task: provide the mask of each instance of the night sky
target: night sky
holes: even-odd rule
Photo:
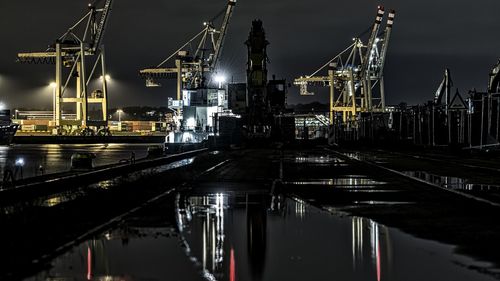
[[[351,1],[316,0],[238,0],[222,56],[222,69],[237,82],[245,82],[246,49],[244,45],[253,19],[262,19],[271,45],[268,50],[271,63],[269,74],[292,81],[295,77],[311,73],[351,43],[351,39],[367,29],[373,22],[378,4],[383,4],[387,10],[394,9],[398,11],[386,67],[387,99],[389,104],[396,104],[403,101],[413,105],[431,99],[442,78],[444,67],[450,67],[455,86],[463,92],[475,87],[479,90],[486,90],[488,74],[500,56],[500,17],[500,0],[458,1],[454,0],[388,1],[361,0]],[[113,79],[110,88],[111,107],[134,105],[165,106],[167,97],[175,94],[175,86],[169,82],[163,82],[164,88],[147,89],[137,73],[140,68],[156,65],[201,29],[203,21],[212,17],[225,7],[226,0],[150,0],[146,1],[116,0],[105,37],[108,70]],[[54,66],[16,64],[16,54],[20,51],[43,51],[72,24],[85,13],[88,0],[58,0],[44,1],[20,0],[16,1],[0,1],[1,16],[0,21],[0,100],[12,108],[21,107],[51,108],[51,91],[47,86],[53,79]],[[316,100],[328,101],[326,92],[315,97],[298,97],[298,89],[292,87],[288,103],[307,103]]]

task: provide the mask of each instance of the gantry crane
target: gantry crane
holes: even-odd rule
[[[79,131],[89,134],[94,134],[87,126],[94,126],[104,128],[101,132],[107,133],[107,110],[108,104],[107,77],[103,41],[105,29],[112,9],[113,0],[98,0],[88,5],[88,12],[73,25],[44,52],[18,53],[18,61],[22,63],[39,64],[55,64],[55,125],[62,132],[69,132],[61,127],[66,126],[77,127]],[[61,112],[64,103],[71,103],[76,104],[76,120],[63,120]],[[88,111],[88,104],[100,104],[102,111],[102,120],[89,120]],[[89,85],[94,78],[100,78],[102,88],[89,93]],[[76,95],[68,98],[69,86],[72,81],[76,82]]]
[[[342,113],[342,118],[344,122],[355,119],[358,112],[383,112],[385,107],[384,68],[390,39],[395,16],[395,11],[390,11],[385,30],[382,34],[379,34],[385,12],[383,6],[378,6],[377,15],[374,23],[371,29],[371,33],[366,44],[359,38],[354,38],[353,43],[312,74],[295,79],[294,84],[300,86],[300,94],[304,96],[314,95],[313,91],[309,93],[308,86],[314,86],[329,87],[330,93],[330,124],[334,124],[335,112]],[[322,71],[328,68],[328,74],[323,76],[317,75]],[[378,91],[374,90],[378,85]]]
[[[229,0],[227,7],[212,19],[204,23],[204,28],[186,43],[155,67],[140,70],[140,76],[146,80],[146,87],[158,87],[162,85],[155,81],[161,79],[177,79],[177,100],[182,100],[182,89],[195,89],[204,87],[211,83],[212,77],[211,73],[216,73],[226,34],[236,4],[236,0]],[[219,28],[215,27],[215,23],[222,15],[225,15]],[[190,54],[189,49],[195,42],[197,47],[194,53]],[[174,58],[175,67],[166,67],[167,63],[171,63]]]

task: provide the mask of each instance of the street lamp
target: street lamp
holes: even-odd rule
[[[15,109],[15,119],[17,120],[18,119],[18,115],[19,111],[18,109]]]
[[[51,87],[53,91],[53,101],[52,106],[53,118],[53,122],[56,122],[56,91],[57,83],[55,82],[51,82],[49,85],[50,89]]]
[[[218,83],[219,88],[222,88],[223,83],[227,82],[226,81],[226,77],[223,75],[218,75],[216,76],[215,77],[215,82]]]
[[[121,121],[121,115],[123,112],[123,110],[122,109],[118,109],[117,111],[119,120],[120,123]]]
[[[111,76],[107,74],[104,76],[106,81],[106,82],[110,82],[111,80]],[[100,81],[103,81],[103,77],[102,75],[99,77]]]

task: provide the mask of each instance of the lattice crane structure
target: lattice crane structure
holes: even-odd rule
[[[328,87],[330,91],[330,124],[334,124],[336,113],[341,113],[343,122],[355,121],[358,113],[363,112],[381,112],[385,111],[384,68],[390,39],[395,16],[395,11],[391,11],[388,16],[385,31],[380,32],[385,12],[383,7],[379,5],[375,22],[372,27],[370,35],[365,44],[361,38],[353,38],[353,43],[316,71],[310,75],[297,78],[294,82],[295,85],[300,86],[300,94],[304,96],[310,96],[315,94],[309,91],[307,87],[312,86]],[[318,75],[326,69],[328,70],[327,75]]]
[[[488,89],[488,93],[491,94],[495,94],[500,95],[500,58],[497,64],[492,70],[490,74],[489,84]]]
[[[94,130],[89,130],[88,125],[103,128],[100,132],[107,133],[107,114],[108,101],[107,76],[103,42],[105,30],[112,10],[113,0],[99,0],[88,5],[88,11],[44,52],[18,53],[18,61],[22,63],[35,64],[55,64],[55,126],[63,132],[69,133],[68,129],[63,131],[62,126],[78,127],[75,131],[85,134],[94,134]],[[66,103],[76,104],[76,120],[62,120],[61,107]],[[88,109],[88,104],[100,104],[102,111],[102,120],[89,120]],[[94,78],[100,78],[102,87],[90,93],[89,85]],[[68,96],[69,86],[73,81],[76,85],[76,94],[73,98]]]
[[[209,21],[204,22],[204,26],[202,30],[155,67],[140,70],[140,76],[146,80],[146,87],[158,87],[162,85],[157,82],[158,79],[177,79],[177,100],[182,100],[182,91],[185,89],[196,89],[204,87],[212,82],[213,74],[217,72],[218,65],[230,21],[236,4],[236,0],[229,0],[226,8]],[[215,22],[223,16],[220,26],[216,26]],[[196,45],[194,52],[189,52],[193,45]],[[174,65],[169,67],[168,65],[173,63]]]

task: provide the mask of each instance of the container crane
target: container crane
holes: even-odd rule
[[[107,125],[107,110],[108,104],[107,75],[103,42],[105,30],[112,10],[113,0],[98,0],[88,5],[88,12],[73,25],[44,52],[18,53],[18,59],[19,63],[38,64],[55,64],[55,87],[54,91],[55,97],[55,125],[61,133],[78,132],[82,134],[95,134],[87,127],[92,126],[103,128],[98,133],[108,134]],[[62,120],[62,105],[67,103],[76,104],[76,120]],[[89,120],[88,111],[88,104],[100,104],[102,111],[102,120]],[[89,85],[93,78],[100,78],[102,88],[89,93]],[[72,81],[76,83],[76,97],[68,97],[69,85]],[[64,125],[69,130],[63,129]],[[70,69],[65,72],[64,68]]]
[[[499,94],[500,92],[500,58],[497,64],[492,70],[490,74],[489,84],[488,89],[488,93],[491,94]]]
[[[148,68],[140,70],[140,76],[146,80],[146,87],[158,87],[162,85],[156,82],[157,79],[177,79],[177,100],[182,100],[182,89],[195,89],[204,87],[212,82],[212,73],[216,73],[230,21],[236,4],[236,0],[229,0],[227,7],[212,19],[204,23],[204,28],[198,33],[154,68]],[[190,55],[188,47],[197,42],[197,47],[194,53]],[[221,25],[217,28],[214,23],[222,16],[224,16]],[[172,62],[174,60],[174,67],[166,67],[167,64]],[[206,80],[208,76],[208,83]]]
[[[335,112],[342,113],[342,118],[344,122],[355,119],[357,112],[383,112],[385,109],[385,92],[383,80],[383,75],[388,48],[393,26],[395,15],[395,11],[391,11],[388,16],[385,31],[381,34],[379,34],[380,29],[385,12],[383,7],[379,6],[377,12],[376,18],[371,30],[370,35],[366,44],[359,38],[353,38],[353,43],[316,71],[310,75],[297,78],[294,82],[295,85],[300,86],[300,94],[304,96],[310,96],[315,94],[308,90],[309,86],[329,87],[330,91],[330,124],[333,125],[335,118]],[[328,74],[322,76],[317,74],[328,68]],[[378,96],[374,95],[375,86],[379,86]]]

